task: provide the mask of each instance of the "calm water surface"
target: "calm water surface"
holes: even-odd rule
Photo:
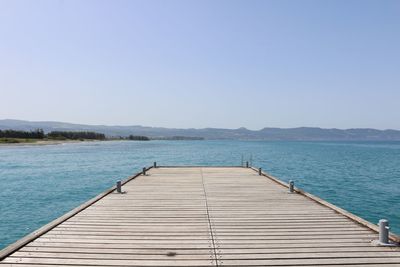
[[[242,154],[245,161],[251,158],[254,166],[260,167],[284,181],[295,180],[297,186],[375,223],[381,218],[389,218],[394,232],[400,233],[400,142],[276,142],[254,141],[156,141],[142,142],[115,141],[42,146],[0,146],[0,249],[65,213],[80,204],[112,186],[117,179],[125,178],[156,161],[162,165],[240,165]]]

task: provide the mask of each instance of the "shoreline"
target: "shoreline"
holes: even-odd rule
[[[86,140],[39,140],[34,142],[30,142],[10,143],[0,143],[0,147],[19,146],[36,146],[57,145],[67,144],[82,143],[103,142],[122,141],[126,141],[124,142],[131,141],[136,141],[141,142],[143,141],[133,140],[122,140],[118,139],[100,140],[92,140],[88,139]]]
[[[39,140],[35,142],[31,142],[11,143],[0,143],[0,147],[5,146],[9,147],[10,146],[38,146],[55,145],[59,145],[73,143],[95,142],[102,142],[102,140],[82,140],[84,141],[78,140]]]

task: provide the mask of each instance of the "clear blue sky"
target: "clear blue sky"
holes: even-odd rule
[[[0,0],[0,119],[52,120],[93,124],[162,126],[169,127],[216,127],[237,128],[242,126],[250,128],[311,126],[345,128],[358,127],[389,128],[400,129],[400,1],[191,1],[32,1]]]

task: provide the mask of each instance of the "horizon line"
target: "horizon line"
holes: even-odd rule
[[[250,129],[244,126],[236,128],[209,127],[201,127],[197,128],[193,127],[175,127],[155,126],[151,126],[136,124],[123,125],[121,124],[110,124],[112,125],[104,124],[81,123],[67,122],[63,121],[47,120],[33,120],[15,119],[11,119],[7,118],[5,119],[0,119],[0,121],[15,121],[35,123],[59,123],[72,124],[86,126],[92,126],[115,127],[139,127],[152,128],[175,129],[181,129],[185,130],[190,129],[198,130],[207,129],[216,129],[233,130],[237,130],[242,129],[250,131],[260,131],[266,129],[295,129],[304,128],[313,129],[336,130],[344,130],[342,131],[348,130],[361,129],[365,130],[394,131],[400,131],[400,129],[387,128],[383,129],[367,127],[355,127],[347,128],[327,127],[327,128],[316,126],[308,126],[286,127],[272,127],[268,126],[260,129]]]

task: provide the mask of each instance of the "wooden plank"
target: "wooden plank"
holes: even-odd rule
[[[67,259],[113,259],[136,260],[147,260],[150,258],[153,260],[204,260],[209,261],[210,257],[209,253],[201,254],[184,254],[179,251],[174,251],[175,255],[173,256],[169,256],[170,251],[165,250],[164,254],[159,253],[147,254],[115,253],[106,253],[103,251],[95,253],[85,253],[81,251],[79,253],[73,252],[37,252],[39,251],[29,252],[19,251],[13,254],[11,257],[16,258],[44,258]],[[390,256],[390,253],[386,252],[375,252],[383,256]]]
[[[250,255],[255,254],[277,254],[275,253],[284,254],[309,253],[316,254],[326,252],[332,253],[351,252],[396,252],[396,250],[375,246],[358,246],[336,247],[330,247],[328,243],[328,247],[296,247],[292,248],[288,247],[260,248],[220,249],[218,249],[219,254],[233,255],[236,254]],[[156,255],[164,255],[172,251],[168,249],[132,248],[99,248],[75,247],[34,246],[29,245],[20,249],[19,252],[45,252],[68,253],[95,253],[118,254]],[[202,254],[209,255],[209,249],[182,249],[180,250],[176,250],[177,254],[192,255]]]
[[[233,244],[226,243],[222,246],[217,242],[218,249],[224,250],[225,249],[267,249],[271,250],[279,248],[322,248],[320,247],[330,248],[334,251],[338,247],[342,248],[365,247],[373,247],[371,244],[362,240],[352,241],[344,243],[342,242],[320,242],[317,240],[313,242],[292,242],[288,241],[284,242],[271,242],[267,243],[263,242],[255,244],[244,244],[240,242]],[[119,249],[208,249],[212,246],[208,245],[206,246],[202,244],[183,244],[179,243],[161,244],[156,243],[150,244],[135,244],[127,243],[123,244],[117,243],[105,243],[101,245],[94,243],[79,243],[47,242],[42,242],[34,241],[26,246],[28,247],[50,247],[83,248],[96,248]],[[392,248],[383,248],[388,250]]]
[[[8,257],[2,262],[17,264],[15,263],[30,264],[56,264],[65,266],[72,265],[74,266],[79,264],[82,265],[89,265],[118,266],[183,266],[214,266],[214,262],[213,259],[195,259],[193,260],[189,259],[179,260],[172,257],[168,260],[164,259],[163,260],[149,259],[142,260],[138,259],[120,259],[116,258],[112,259],[94,259],[72,258],[39,258],[17,257]]]
[[[325,265],[320,265],[318,266],[331,267],[336,267],[340,266],[349,267],[390,267],[400,266],[396,263],[392,263],[368,264],[363,263],[361,264],[350,264],[330,265],[331,264]],[[68,266],[70,265],[49,264],[31,264],[33,263],[27,264],[17,264],[1,263],[0,261],[0,266],[3,267],[30,267],[34,266],[43,267],[53,267]],[[75,265],[74,263],[73,267],[83,267],[94,266],[92,265],[79,265],[81,264]],[[317,265],[300,265],[303,267],[314,267]],[[94,265],[97,267],[107,267],[109,266],[101,265]],[[288,266],[296,266],[294,265],[285,265]],[[201,267],[203,266],[199,266],[197,267]]]
[[[345,258],[335,257],[334,259],[330,258],[317,258],[299,259],[295,258],[289,259],[258,259],[238,260],[234,260],[226,259],[220,260],[219,266],[302,266],[307,265],[320,266],[331,265],[342,266],[343,264],[347,264],[351,265],[356,264],[364,264],[365,266],[369,266],[369,264],[376,264],[381,265],[386,263],[395,264],[399,267],[400,257],[393,257],[373,258],[363,257]]]

